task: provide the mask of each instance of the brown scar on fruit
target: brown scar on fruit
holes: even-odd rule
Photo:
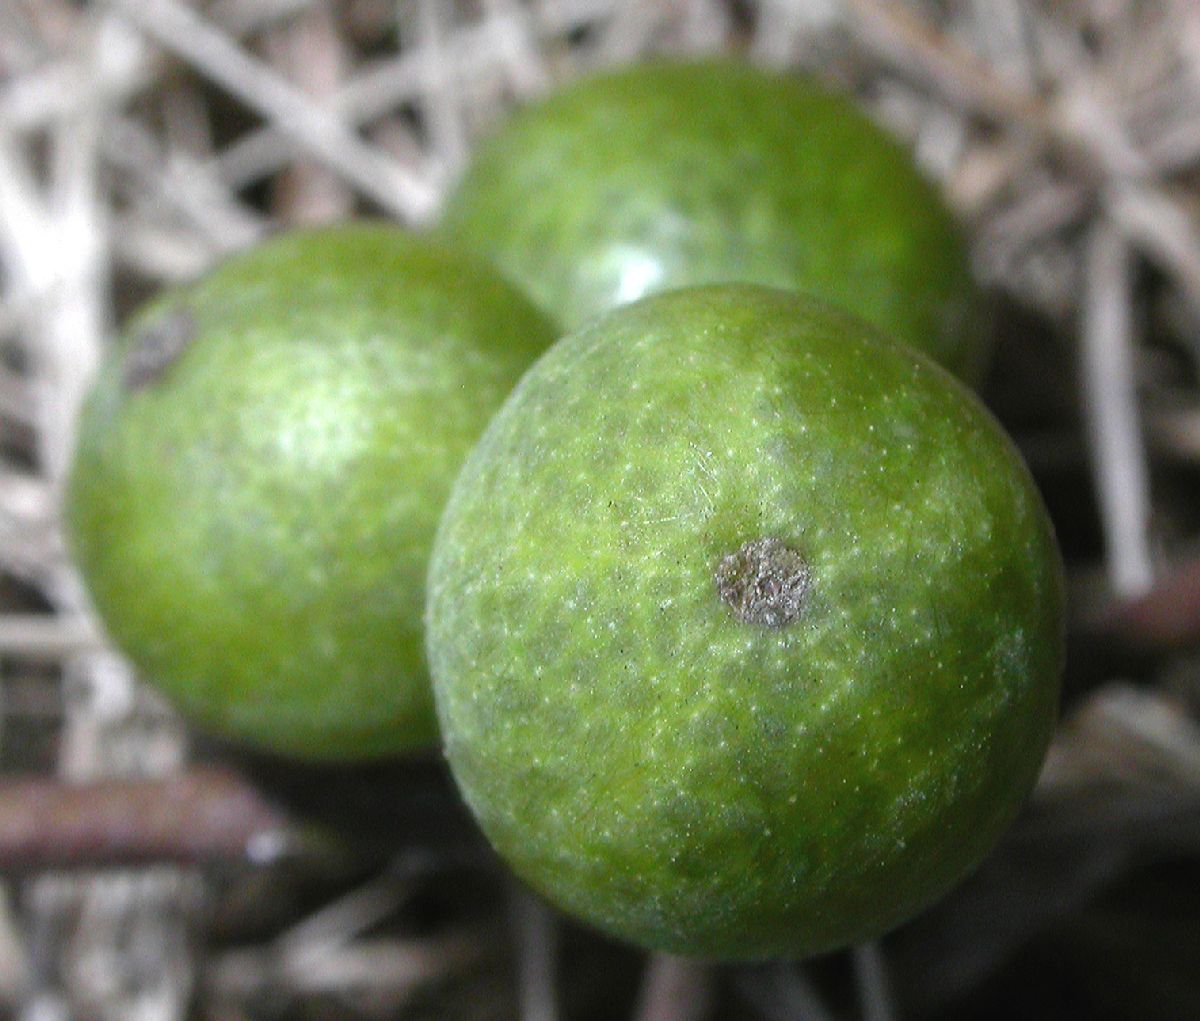
[[[775,629],[786,627],[803,617],[807,605],[811,582],[811,575],[806,561],[802,555],[777,538],[759,538],[745,543],[735,551],[724,556],[718,564],[714,578],[719,598],[728,605],[739,622]]]
[[[126,389],[135,392],[160,381],[183,354],[197,336],[197,325],[191,310],[180,304],[166,315],[138,333],[130,347],[123,364],[123,381]]]

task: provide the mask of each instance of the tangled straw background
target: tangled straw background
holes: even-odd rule
[[[1200,1011],[1200,727],[1200,560],[1200,485],[1200,7],[1191,0],[596,0],[0,0],[0,768],[0,1014],[28,1021],[280,1017],[631,1017],[677,1021],[714,1017],[801,1019],[1000,1016],[1182,1018]],[[79,403],[112,331],[138,299],[285,225],[380,214],[417,227],[430,221],[476,138],[513,106],[590,69],[655,53],[720,52],[813,73],[855,93],[879,121],[907,142],[971,233],[976,272],[995,294],[1003,340],[987,396],[1013,431],[1048,494],[1066,548],[1075,613],[1063,724],[1031,808],[984,870],[957,894],[891,939],[815,965],[717,969],[634,954],[577,931],[503,881],[470,840],[444,834],[453,803],[426,763],[404,778],[386,851],[332,845],[244,778],[210,759],[101,638],[64,551],[58,509]]]

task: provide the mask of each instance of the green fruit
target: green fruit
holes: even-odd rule
[[[489,257],[570,329],[616,304],[670,288],[704,283],[744,281],[812,292],[862,316],[967,378],[977,376],[987,345],[973,316],[974,298],[965,246],[933,188],[919,176],[908,153],[866,118],[850,101],[815,84],[733,62],[655,63],[585,79],[520,112],[483,146],[444,210],[443,234]]]
[[[523,370],[554,339],[550,325],[521,295],[483,264],[385,226],[355,225],[284,236],[227,261],[199,282],[162,295],[135,318],[102,370],[84,413],[66,508],[76,559],[109,633],[145,675],[203,727],[294,757],[350,759],[402,751],[435,741],[436,725],[423,653],[422,614],[428,552],[443,501],[467,452]]]
[[[427,630],[434,687],[449,762],[468,803],[497,849],[528,882],[570,912],[628,940],[678,953],[737,959],[809,954],[879,934],[934,900],[980,861],[1030,790],[1053,728],[1062,650],[1062,593],[1059,555],[1042,503],[1014,447],[975,397],[935,364],[827,305],[774,289],[729,285],[675,291],[621,308],[558,343],[529,371],[493,420],[456,481],[431,557]]]

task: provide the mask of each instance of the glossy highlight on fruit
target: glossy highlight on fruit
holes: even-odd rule
[[[428,553],[443,501],[466,453],[523,370],[554,339],[550,325],[519,293],[482,262],[383,225],[353,224],[285,235],[226,261],[198,282],[162,294],[134,318],[103,368],[83,415],[66,507],[74,554],[106,628],[144,675],[202,727],[263,749],[314,759],[356,759],[402,752],[435,742],[436,726],[424,657],[421,620]]]
[[[570,330],[612,306],[673,287],[716,282],[749,282],[811,292],[863,317],[903,341],[922,349],[967,380],[977,376],[989,346],[977,307],[965,245],[934,188],[919,175],[909,152],[874,124],[848,99],[810,80],[778,74],[733,61],[712,60],[694,63],[649,62],[581,80],[522,110],[484,142],[444,209],[443,235],[489,257]]]
[[[429,579],[428,649],[447,756],[468,804],[498,851],[527,882],[568,911],[624,939],[673,952],[729,959],[805,956],[876,936],[945,893],[982,859],[1032,787],[1054,725],[1063,645],[1061,559],[1040,499],[1013,445],[971,392],[934,363],[825,303],[774,289],[729,285],[679,290],[620,308],[559,342],[537,362],[496,415],[457,480],[436,538]]]

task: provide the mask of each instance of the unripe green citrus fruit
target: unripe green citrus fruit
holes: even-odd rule
[[[203,727],[278,752],[327,760],[378,756],[432,743],[437,731],[424,659],[421,619],[428,552],[443,501],[466,453],[523,370],[554,338],[546,319],[485,264],[381,225],[353,225],[284,236],[228,260],[198,282],[163,294],[136,316],[104,366],[83,415],[66,508],[75,555],[106,628],[142,672]]]
[[[529,883],[570,912],[630,941],[679,953],[734,959],[804,955],[877,935],[938,897],[978,863],[1030,790],[1053,729],[1063,649],[1060,559],[1043,505],[1015,449],[977,399],[937,365],[828,305],[774,289],[728,285],[675,291],[620,308],[556,344],[522,379],[466,462],[446,508],[431,559],[427,642],[448,760],[467,801],[497,849]]]
[[[965,246],[936,192],[916,171],[910,154],[863,115],[851,101],[814,83],[729,61],[650,63],[582,80],[519,112],[483,145],[444,209],[443,234],[489,257],[569,329],[601,311],[649,293],[692,284],[744,281],[812,292],[856,313],[908,344],[915,345],[967,379],[977,375],[987,344],[973,317],[974,295]]]

